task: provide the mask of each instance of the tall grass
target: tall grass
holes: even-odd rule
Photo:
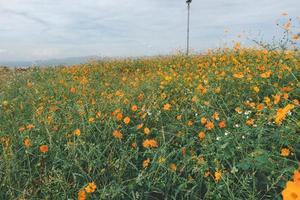
[[[188,57],[182,55],[144,59],[97,62],[76,66],[39,69],[33,68],[21,73],[14,74],[9,84],[1,84],[0,108],[0,199],[187,199],[281,199],[281,192],[295,169],[299,168],[300,150],[299,123],[300,59],[299,52],[290,50],[281,51],[277,50],[241,49],[237,45],[235,49],[226,49]]]

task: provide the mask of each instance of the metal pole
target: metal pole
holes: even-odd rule
[[[188,4],[188,12],[187,27],[187,48],[186,53],[188,57],[189,54],[189,33],[190,19],[190,2],[186,3]]]

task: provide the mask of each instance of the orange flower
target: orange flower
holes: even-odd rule
[[[93,123],[95,120],[96,119],[92,117],[88,119],[89,124],[90,123]]]
[[[294,173],[293,179],[295,183],[296,182],[298,184],[300,184],[300,171],[299,170],[295,170]]]
[[[202,117],[201,120],[201,124],[204,124],[202,125],[206,124],[207,120],[205,117]]]
[[[135,142],[131,144],[132,149],[133,148],[136,148],[137,146],[137,144]]]
[[[27,85],[28,88],[30,88],[34,85],[33,84],[32,82],[28,82]]]
[[[281,96],[279,94],[275,94],[277,95],[273,96],[274,102],[274,104],[278,104],[280,100]]]
[[[122,113],[117,113],[116,118],[118,121],[122,120],[123,116]]]
[[[70,87],[70,92],[73,93],[77,92],[76,91],[76,90],[73,86],[71,89]]]
[[[124,104],[128,105],[130,102],[128,99],[126,99],[122,102],[124,102]]]
[[[25,127],[29,130],[31,130],[36,127],[32,124],[29,124]]]
[[[47,145],[41,145],[39,148],[40,152],[45,153],[47,153],[49,149]]]
[[[143,123],[138,125],[137,126],[137,130],[141,129],[142,128],[144,124]]]
[[[281,156],[286,157],[288,157],[290,153],[290,150],[287,148],[282,148],[281,151]]]
[[[143,146],[145,148],[153,148],[158,147],[158,144],[156,140],[152,139],[146,139],[145,141],[144,139]]]
[[[287,100],[289,96],[289,94],[288,93],[284,93],[283,95],[283,99]]]
[[[23,141],[24,146],[27,148],[29,148],[31,145],[31,140],[29,138],[25,138]]]
[[[147,159],[143,161],[143,168],[147,168],[148,167],[150,163],[150,159],[148,157]]]
[[[271,101],[269,97],[264,97],[264,102],[268,105],[269,105]]]
[[[144,129],[144,134],[148,135],[150,133],[150,129],[146,127]]]
[[[249,127],[250,126],[254,124],[254,119],[251,118],[247,120],[246,123]]]
[[[19,130],[19,132],[21,132],[25,131],[26,128],[25,127],[21,127],[17,130]]]
[[[78,200],[86,200],[86,192],[84,190],[80,190],[78,193]]]
[[[242,109],[240,107],[236,107],[235,110],[238,114],[241,114],[242,113]]]
[[[171,106],[168,102],[167,105],[166,103],[163,107],[163,110],[167,111],[170,110]]]
[[[258,111],[260,111],[264,109],[264,104],[260,103],[262,104],[258,104],[256,108],[257,108]]]
[[[198,101],[198,99],[195,95],[193,98],[192,96],[192,102],[194,103]]]
[[[292,39],[294,40],[298,40],[299,39],[299,35],[295,34],[293,34]]]
[[[96,182],[92,182],[90,183],[85,187],[85,191],[88,193],[92,193],[95,192],[95,191],[97,187],[95,183]]]
[[[122,91],[118,90],[115,92],[116,97],[117,96],[123,96],[123,95]]]
[[[300,194],[300,184],[295,183],[297,182],[288,181],[285,188],[282,192],[283,200],[299,200]]]
[[[125,117],[123,121],[124,121],[125,124],[129,124],[130,122],[130,118],[129,117]]]
[[[115,116],[119,113],[121,113],[121,109],[117,108],[119,109],[117,109],[111,113],[113,114],[111,115]]]
[[[210,174],[209,170],[208,172],[207,170],[204,174],[204,176],[205,178],[209,176]]]
[[[80,82],[81,85],[85,85],[89,83],[89,82],[86,77],[81,77]]]
[[[177,115],[176,118],[177,120],[181,120],[182,119],[182,115]]]
[[[207,89],[205,87],[205,85],[204,87],[201,83],[197,88],[200,92],[202,94],[206,94],[207,93]]]
[[[218,112],[214,112],[214,114],[212,116],[213,119],[218,120],[219,120],[219,113]]]
[[[283,28],[284,26],[284,29],[289,30],[290,29],[292,24],[291,21],[289,21],[285,24],[284,24]]]
[[[205,126],[208,130],[212,130],[214,128],[214,124],[210,121],[208,121]]]
[[[139,108],[135,105],[132,105],[131,108],[132,111],[137,111],[138,109]]]
[[[198,137],[201,141],[202,140],[205,138],[205,132],[201,131],[200,131],[198,135]]]
[[[193,125],[193,121],[189,120],[187,123],[188,126],[192,126]]]
[[[123,138],[123,134],[120,132],[122,131],[116,130],[112,133],[113,137],[114,137],[118,139],[122,139]]]
[[[264,78],[269,78],[271,76],[272,72],[270,71],[268,71],[259,75],[261,76],[259,77]]]
[[[283,108],[279,108],[277,111],[277,113],[275,117],[275,120],[276,124],[280,125],[282,123],[286,116],[288,112],[294,108],[294,105],[293,104],[289,104],[287,105]]]
[[[96,118],[99,119],[101,116],[101,112],[97,112],[96,114]]]
[[[221,121],[219,124],[219,128],[225,128],[226,126],[226,125],[225,121]]]
[[[243,78],[244,76],[243,72],[239,72],[234,74],[233,73],[233,77],[238,78]]]
[[[81,132],[81,130],[79,129],[77,129],[73,131],[73,134],[77,136],[80,136]]]
[[[174,172],[176,172],[177,168],[176,164],[175,163],[171,163],[170,165],[170,169]]]
[[[144,98],[145,94],[144,96],[144,93],[140,93],[138,97],[137,98],[137,99],[140,103]]]
[[[217,183],[218,182],[221,180],[222,176],[222,172],[218,170],[214,173],[214,179]]]

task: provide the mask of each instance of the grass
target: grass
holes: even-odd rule
[[[33,68],[17,73],[9,70],[9,82],[1,76],[0,113],[0,199],[172,199],[281,199],[281,192],[294,171],[299,167],[300,151],[299,126],[300,56],[298,51],[271,51],[255,49],[240,49],[237,45],[235,49],[212,51],[205,54],[187,57],[182,55],[131,60],[100,61],[77,66],[49,68]]]

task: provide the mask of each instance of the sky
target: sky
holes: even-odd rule
[[[107,56],[111,57],[124,56],[147,56],[174,53],[184,49],[186,45],[186,32],[187,10],[185,0],[0,0],[0,62],[21,60],[27,61],[87,56]],[[190,44],[192,51],[200,51],[209,48],[223,47],[230,44],[240,33],[244,36],[238,39],[245,43],[249,43],[245,36],[249,36],[254,39],[270,40],[273,36],[277,36],[281,34],[276,24],[282,13],[287,12],[291,18],[300,18],[300,0],[194,0],[191,4]]]

